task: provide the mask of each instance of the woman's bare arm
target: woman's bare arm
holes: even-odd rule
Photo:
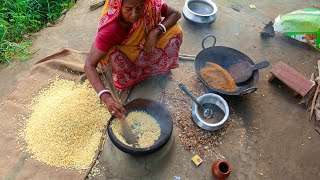
[[[107,53],[100,50],[93,44],[84,66],[85,73],[90,83],[97,93],[104,89],[106,89],[105,88],[96,69],[97,66],[99,62],[102,58],[104,58]],[[125,110],[121,105],[117,103],[109,93],[105,93],[101,95],[101,100],[105,103],[107,107],[110,112],[114,112],[113,115],[118,118],[122,119],[124,116]]]
[[[106,89],[105,88],[96,69],[97,66],[99,62],[106,54],[106,53],[100,50],[93,44],[91,48],[90,52],[85,63],[84,69],[87,77],[93,87],[97,93],[104,89]]]
[[[175,25],[181,17],[181,13],[177,10],[169,6],[168,7],[166,14],[163,16],[165,17],[163,21],[161,22],[166,28],[167,29],[168,29]]]
[[[162,33],[158,28],[154,28],[149,33],[144,46],[144,53],[146,57],[147,57],[151,56],[154,52],[156,43],[158,39],[158,38]],[[174,26],[181,17],[181,13],[177,10],[169,6],[168,7],[167,12],[166,12],[164,20],[161,22],[165,27],[167,30]]]

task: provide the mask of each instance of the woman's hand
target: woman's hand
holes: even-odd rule
[[[122,120],[123,119],[125,118],[125,110],[120,104],[115,101],[111,95],[112,94],[106,93],[105,93],[101,95],[101,99],[107,107],[110,113],[117,118]]]
[[[151,30],[148,35],[145,42],[144,47],[144,55],[147,57],[149,57],[154,53],[156,44],[158,39],[158,37],[161,33],[161,31],[157,28],[155,28]]]

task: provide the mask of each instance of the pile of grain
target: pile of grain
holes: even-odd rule
[[[99,160],[96,160],[95,163],[92,168],[89,174],[88,173],[88,178],[87,178],[88,180],[93,179],[95,178],[93,177],[99,177],[97,176],[101,177],[102,175],[101,171],[99,165],[100,167]]]
[[[235,91],[237,87],[231,75],[223,68],[217,64],[215,63],[207,62],[205,67],[200,70],[200,72],[201,76],[206,83],[213,88],[233,92]]]
[[[27,145],[26,150],[36,159],[48,165],[52,166],[68,168],[74,168],[80,170],[88,168],[92,162],[99,145],[102,135],[102,131],[110,116],[109,112],[99,101],[93,88],[86,82],[82,84],[58,78],[47,88],[39,92],[28,107],[33,111],[26,119],[24,127],[21,135],[25,140]]]
[[[133,133],[137,138],[138,142],[138,147],[142,148],[146,148],[149,147],[154,144],[154,143],[159,137],[161,133],[161,130],[159,125],[155,119],[150,115],[145,112],[141,111],[133,111],[128,114],[128,115],[125,120],[126,120],[128,124],[131,128]],[[120,119],[116,119],[112,121],[111,126],[112,130],[117,138],[123,143],[129,146],[133,146],[129,144],[128,144],[121,134],[122,131]]]

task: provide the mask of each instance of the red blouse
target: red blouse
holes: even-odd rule
[[[122,41],[127,37],[128,33],[122,28],[118,22],[119,21],[115,21],[113,22],[107,26],[100,28],[101,29],[97,32],[94,43],[99,50],[106,52],[114,46],[117,45],[121,44]],[[165,17],[166,14],[168,9],[168,5],[165,3],[164,2],[161,8],[161,16],[164,17]]]

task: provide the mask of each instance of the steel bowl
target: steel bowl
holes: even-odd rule
[[[208,24],[213,23],[216,19],[217,7],[215,3],[214,3],[210,0],[186,0],[182,11],[183,15],[186,19],[188,21],[192,23],[203,24]]]
[[[217,106],[224,112],[224,117],[216,123],[209,123],[200,115],[198,110],[199,108],[197,104],[195,103],[193,103],[192,108],[192,115],[193,119],[197,125],[203,129],[210,131],[214,131],[222,128],[227,120],[229,116],[229,107],[226,101],[220,96],[216,94],[212,93],[208,93],[203,95],[198,98],[198,102],[203,105],[207,103],[216,105]],[[215,113],[214,110],[213,113]]]

